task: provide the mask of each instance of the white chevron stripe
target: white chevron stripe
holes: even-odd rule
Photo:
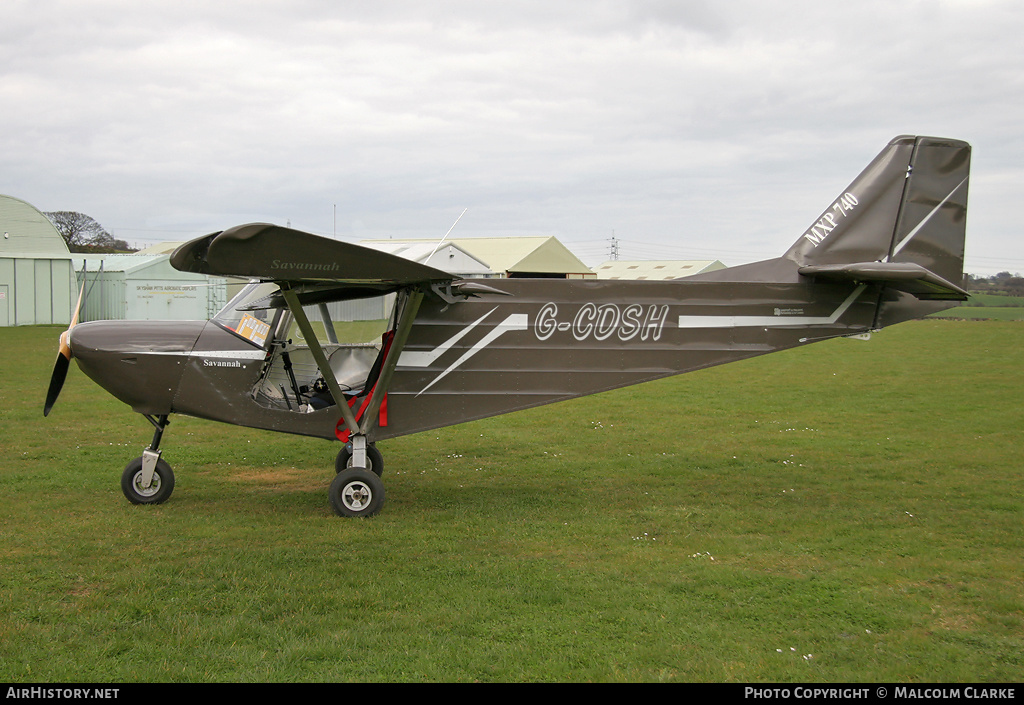
[[[819,325],[830,325],[835,323],[848,309],[868,286],[862,284],[856,288],[844,302],[829,317],[782,316],[679,316],[678,328],[691,328],[776,327]]]

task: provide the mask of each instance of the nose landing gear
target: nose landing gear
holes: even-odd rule
[[[173,491],[175,481],[173,472],[169,464],[160,457],[159,445],[164,431],[169,423],[167,414],[155,418],[149,415],[144,415],[156,428],[151,445],[143,451],[143,455],[130,461],[123,472],[121,479],[122,492],[128,500],[134,504],[159,504],[166,501]]]

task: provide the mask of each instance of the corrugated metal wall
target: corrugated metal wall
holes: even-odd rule
[[[206,320],[221,309],[226,302],[226,290],[224,280],[219,278],[180,280],[157,280],[146,278],[134,278],[121,271],[111,272],[90,271],[85,274],[86,292],[83,320]],[[81,284],[83,275],[80,271],[78,275]]]
[[[0,326],[7,325],[68,324],[78,291],[74,287],[74,274],[70,259],[30,257],[0,257]]]

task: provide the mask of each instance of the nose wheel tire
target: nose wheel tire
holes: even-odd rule
[[[344,517],[366,517],[375,515],[383,506],[385,498],[384,485],[378,476],[372,471],[362,468],[354,468],[338,473],[332,482],[329,491],[330,504],[337,515]]]
[[[167,500],[173,491],[175,482],[174,475],[170,465],[162,459],[158,459],[149,487],[143,487],[142,482],[143,477],[142,456],[128,463],[122,475],[121,482],[122,491],[126,498],[134,504],[159,504]]]

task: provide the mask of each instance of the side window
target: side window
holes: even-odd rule
[[[394,293],[384,296],[305,305],[303,311],[326,356],[335,380],[346,396],[364,393],[382,356],[384,334],[389,328],[396,299]],[[284,309],[282,318],[274,324],[275,332],[267,340],[275,344],[252,393],[253,400],[263,407],[278,410],[305,413],[336,405],[334,400],[302,332],[291,313]]]
[[[325,304],[313,304],[304,306],[303,310],[322,346],[363,344],[368,343],[379,343],[381,336],[387,329],[395,297],[392,295],[333,302]],[[297,345],[307,345],[297,323],[292,319],[286,337],[290,339]]]

